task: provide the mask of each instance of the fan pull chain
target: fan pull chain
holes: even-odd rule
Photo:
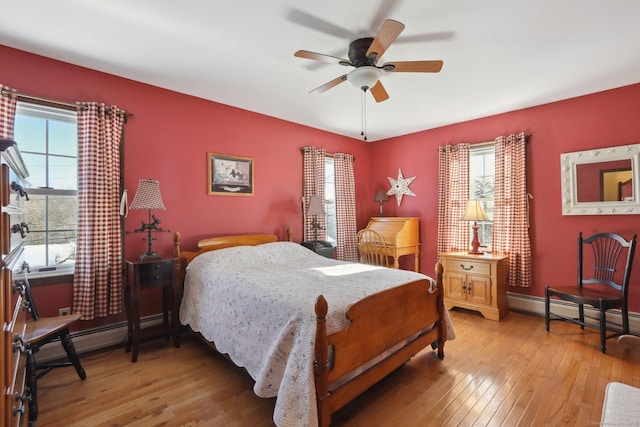
[[[363,136],[363,140],[367,142],[366,129],[366,92],[367,88],[363,86],[361,97],[361,136]]]

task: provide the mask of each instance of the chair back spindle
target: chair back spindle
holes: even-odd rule
[[[364,229],[358,232],[357,237],[358,248],[360,256],[360,262],[367,264],[388,267],[391,265],[390,264],[387,245],[383,237],[375,231],[370,229]]]

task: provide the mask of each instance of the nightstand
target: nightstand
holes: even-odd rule
[[[178,318],[179,306],[179,292],[176,281],[176,259],[172,257],[165,257],[158,260],[142,261],[137,258],[125,259],[127,272],[124,297],[128,324],[128,332],[126,348],[126,353],[132,350],[132,363],[137,361],[140,341],[160,336],[173,337],[174,347],[179,348],[179,322]],[[163,320],[162,324],[144,328],[140,328],[140,289],[161,288],[163,293]]]
[[[506,255],[489,254],[477,255],[471,255],[466,252],[448,252],[440,254],[444,270],[444,277],[443,282],[445,303],[448,308],[459,307],[480,312],[485,318],[498,321],[505,317],[509,311],[507,296],[507,277],[508,259]]]
[[[335,248],[330,242],[322,241],[304,241],[300,243],[305,247],[317,253],[318,254],[328,258],[335,258]]]

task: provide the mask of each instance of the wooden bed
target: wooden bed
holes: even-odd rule
[[[332,414],[377,382],[399,367],[424,348],[432,345],[437,347],[437,358],[444,359],[445,323],[446,315],[443,300],[442,278],[443,266],[437,262],[435,270],[437,289],[432,293],[428,292],[432,283],[427,279],[414,281],[390,288],[367,296],[350,305],[345,315],[350,322],[346,328],[332,333],[327,333],[327,315],[329,307],[324,295],[319,295],[315,302],[315,357],[313,361],[313,375],[318,425],[329,426]],[[254,246],[277,241],[277,235],[246,235],[209,238],[198,242],[198,249],[191,251],[181,250],[179,233],[174,234],[174,244],[180,283],[184,283],[186,267],[199,255],[214,250],[242,245]]]

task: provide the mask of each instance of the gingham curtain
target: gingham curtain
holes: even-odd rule
[[[495,167],[496,171],[493,231],[493,251],[507,254],[509,262],[508,277],[508,284],[512,286],[529,287],[533,284],[530,240],[528,229],[528,196],[526,186],[526,169],[525,154],[526,138],[524,132],[517,135],[502,136],[495,139]]]
[[[439,253],[455,250],[467,250],[470,243],[470,233],[468,223],[460,220],[464,213],[469,199],[469,144],[462,143],[454,146],[449,145],[438,148],[439,157],[438,186],[438,240],[437,244],[439,260]]]
[[[315,234],[311,224],[314,216],[306,216],[306,210],[311,196],[320,196],[324,202],[324,186],[325,176],[324,171],[326,150],[310,146],[307,146],[302,148],[303,156],[303,214],[304,222],[303,226],[304,240],[311,240]],[[318,216],[317,220],[321,227],[318,231],[318,240],[326,240],[326,221],[325,216]]]
[[[13,139],[14,135],[14,129],[16,108],[17,100],[14,94],[14,91],[0,84],[0,90],[4,89],[9,92],[9,96],[0,96],[0,138]]]
[[[358,261],[358,253],[356,237],[357,228],[356,221],[355,184],[353,165],[354,159],[352,155],[337,152],[334,156],[336,204],[337,241],[336,258],[340,260],[351,261]]]
[[[122,260],[120,218],[119,214],[120,188],[120,155],[125,113],[114,106],[108,108],[103,104],[87,103],[87,109],[78,112],[78,215],[77,248],[73,292],[73,301],[74,311],[81,314],[81,318],[87,320],[121,312],[123,303],[122,290]]]

